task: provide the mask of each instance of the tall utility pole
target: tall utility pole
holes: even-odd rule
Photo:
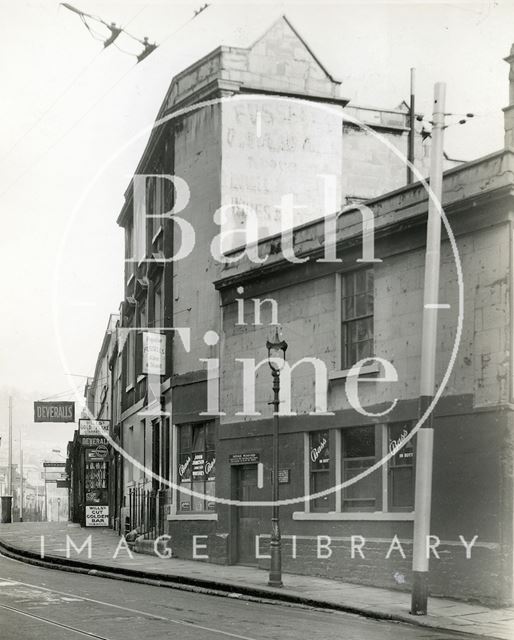
[[[9,418],[8,441],[8,495],[13,496],[13,489],[12,466],[12,396],[9,396]]]
[[[19,514],[19,518],[20,522],[23,522],[23,514],[24,494],[24,490],[23,467],[23,453],[21,437],[21,431],[20,434],[20,497]]]
[[[422,336],[419,409],[419,417],[423,416],[433,400],[435,393],[435,373],[437,342],[437,328],[439,297],[440,255],[441,233],[441,211],[443,160],[443,142],[445,123],[445,98],[446,84],[436,83],[434,91],[433,120],[431,150],[430,185],[433,195],[428,201],[427,240],[426,247]],[[426,615],[428,598],[429,558],[427,552],[427,538],[430,534],[433,447],[433,412],[431,412],[417,433],[416,457],[415,510],[413,546],[413,581],[411,605],[411,613],[415,615]]]
[[[415,68],[410,68],[410,95],[409,118],[408,154],[408,159],[411,164],[414,164],[415,158]],[[407,166],[407,184],[411,184],[414,178],[412,170],[410,166]]]
[[[44,522],[48,521],[48,504],[47,485],[47,476],[46,467],[44,467]]]

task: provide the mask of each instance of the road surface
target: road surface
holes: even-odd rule
[[[182,640],[374,640],[450,640],[461,636],[403,624],[376,621],[350,614],[241,600],[102,578],[36,567],[0,556],[0,637],[4,640],[78,640],[82,638],[99,638],[103,640],[156,640],[175,638]]]

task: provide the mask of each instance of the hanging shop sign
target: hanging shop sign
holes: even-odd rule
[[[101,436],[109,430],[110,420],[103,420],[79,419],[79,436]]]
[[[162,334],[153,332],[143,332],[143,374],[165,375],[166,347],[166,336]]]
[[[66,463],[64,462],[43,462],[43,467],[58,468],[64,468],[66,465]]]
[[[46,423],[50,422],[55,423],[62,423],[75,422],[75,403],[72,401],[36,401],[34,404],[34,423]]]

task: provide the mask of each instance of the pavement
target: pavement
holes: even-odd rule
[[[115,554],[121,538],[110,529],[84,529],[68,523],[15,523],[0,525],[0,552],[4,555],[42,566],[147,584],[242,599],[305,605],[360,614],[374,619],[404,622],[423,627],[504,640],[514,640],[514,607],[497,609],[476,604],[441,598],[430,598],[428,616],[413,616],[409,613],[410,593],[352,584],[309,576],[284,574],[282,589],[267,586],[267,572],[254,567],[222,566],[205,562],[176,559],[164,559],[142,554],[130,554],[124,546]],[[66,535],[79,549],[90,534],[92,539],[90,559],[86,548],[79,554],[71,545],[67,558]],[[40,546],[44,535],[44,554]]]

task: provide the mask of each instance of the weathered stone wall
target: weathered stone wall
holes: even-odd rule
[[[508,400],[509,301],[507,283],[509,248],[507,224],[459,237],[457,241],[464,276],[464,319],[461,345],[445,393],[451,395],[474,394],[476,405],[494,405]],[[419,383],[423,298],[424,251],[417,248],[385,257],[381,263],[375,265],[375,355],[393,362],[398,374],[398,383],[370,382],[359,384],[361,402],[364,407],[399,399],[417,398],[419,391]],[[336,274],[331,274],[278,289],[266,291],[260,298],[274,298],[278,304],[278,319],[288,344],[287,360],[292,365],[305,357],[317,357],[324,361],[329,373],[338,371],[338,338],[336,304]],[[221,387],[221,409],[227,413],[222,422],[241,421],[235,413],[243,409],[242,365],[235,362],[235,358],[255,358],[257,362],[266,357],[265,341],[271,332],[269,306],[263,307],[262,326],[254,327],[253,304],[249,299],[245,304],[245,325],[238,325],[237,302],[225,307],[223,328],[225,335]],[[446,240],[442,247],[440,287],[440,302],[451,306],[439,311],[437,378],[439,384],[449,365],[458,326],[458,298],[457,273],[450,245]],[[313,368],[303,363],[292,375],[293,410],[300,414],[315,411]],[[269,371],[264,367],[256,373],[256,409],[266,415],[269,392]],[[345,379],[330,382],[329,410],[350,409],[345,390]]]
[[[288,100],[284,98],[270,98],[246,97],[223,105],[222,150],[222,204],[233,206],[226,229],[247,228],[247,208],[258,218],[258,239],[280,232],[282,226],[290,228],[318,218],[325,214],[325,182],[321,175],[332,175],[337,181],[339,192],[342,163],[342,128],[339,108]],[[295,208],[292,220],[288,223],[280,210],[281,198],[292,193]],[[243,234],[234,234],[224,248],[229,249],[246,243]],[[328,213],[333,213],[339,206],[340,194],[334,205],[329,206]]]

